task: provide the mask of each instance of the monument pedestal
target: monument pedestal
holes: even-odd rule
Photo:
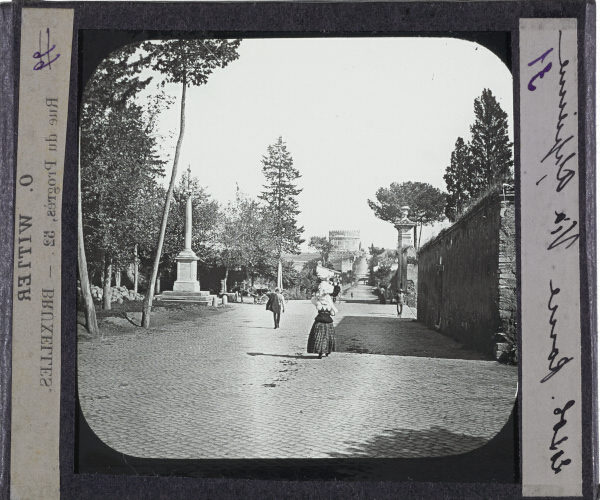
[[[177,257],[177,279],[174,284],[172,291],[164,291],[162,295],[156,299],[165,302],[184,302],[199,303],[207,305],[212,304],[214,296],[208,291],[201,291],[199,283],[197,279],[197,262],[198,258],[191,249],[184,249]]]
[[[209,291],[200,291],[200,284],[197,279],[197,264],[198,258],[191,247],[192,243],[192,201],[190,185],[191,175],[191,171],[188,166],[188,184],[186,206],[186,212],[185,233],[184,248],[176,258],[177,262],[177,279],[174,284],[172,291],[165,291],[157,300],[173,302],[192,302],[208,304],[212,303],[213,297]]]
[[[183,249],[176,258],[177,260],[177,279],[174,284],[173,289],[174,292],[200,292],[200,285],[197,279],[197,262],[198,258],[195,253],[190,249]]]

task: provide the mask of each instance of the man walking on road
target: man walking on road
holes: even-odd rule
[[[397,311],[397,315],[401,317],[402,316],[404,301],[404,293],[402,289],[398,289],[396,293]]]
[[[285,312],[284,302],[285,302],[284,298],[279,288],[275,288],[274,292],[269,294],[269,299],[267,303],[266,309],[273,312],[274,322],[274,327],[275,329],[279,328],[281,313]]]

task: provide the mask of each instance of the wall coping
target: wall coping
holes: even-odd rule
[[[420,255],[427,251],[444,238],[449,235],[462,226],[488,206],[497,204],[500,206],[504,201],[514,205],[515,195],[514,197],[514,192],[505,193],[499,192],[493,192],[482,198],[470,209],[464,214],[451,226],[441,230],[439,234],[436,237],[422,245],[417,254]]]

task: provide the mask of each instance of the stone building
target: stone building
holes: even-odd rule
[[[360,230],[334,230],[329,232],[329,242],[333,247],[331,252],[359,252],[361,249],[360,234]]]
[[[427,325],[451,336],[482,353],[491,354],[495,345],[497,333],[516,334],[517,323],[515,214],[514,193],[493,193],[483,199],[451,227],[443,231],[420,249],[418,256],[418,297],[417,312],[418,320]]]
[[[329,232],[329,241],[332,246],[329,256],[329,260],[335,270],[344,273],[353,270],[358,259],[362,254],[362,247],[360,239],[360,230],[334,230]]]

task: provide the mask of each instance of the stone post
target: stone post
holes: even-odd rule
[[[408,219],[409,207],[404,205],[401,209],[402,216],[396,219],[394,224],[398,232],[398,242],[397,246],[398,260],[398,278],[397,287],[400,289],[406,290],[407,284],[407,258],[406,253],[402,250],[408,247],[414,247],[413,235],[416,224]]]

